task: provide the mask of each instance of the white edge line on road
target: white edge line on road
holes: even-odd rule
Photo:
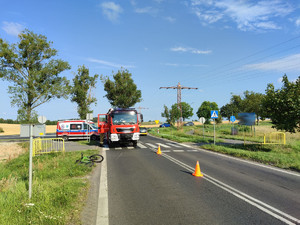
[[[101,164],[101,172],[100,179],[99,190],[98,205],[97,212],[96,225],[108,225],[109,223],[108,203],[108,195],[107,176],[107,164],[106,153],[104,150],[102,153],[104,159]]]
[[[196,148],[192,146],[186,145],[187,146],[190,148],[200,151],[207,152],[205,153],[215,154],[224,157],[236,160],[242,162],[258,166],[272,170],[287,174],[296,176],[300,177],[300,173],[298,173],[282,169],[275,167],[271,167],[273,166],[266,165],[256,162],[243,159],[242,159],[228,155],[223,154],[216,152],[212,152],[214,151],[207,150],[200,148]],[[156,137],[151,135],[151,137],[163,140],[167,140],[159,137]],[[181,144],[182,143],[178,143],[173,141],[173,143]]]
[[[252,205],[256,207],[266,213],[278,219],[287,224],[296,224],[300,223],[300,220],[275,208],[265,203],[246,194],[222,182],[218,180],[213,178],[202,172],[204,174],[204,178],[208,181],[239,198]],[[168,155],[164,154],[161,155],[178,165],[192,172],[194,171],[194,169],[188,165]],[[287,218],[293,221],[293,222],[290,221],[286,219]],[[275,212],[273,212],[269,210],[273,210]]]

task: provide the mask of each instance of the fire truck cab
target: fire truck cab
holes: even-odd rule
[[[113,109],[109,109],[108,113],[104,114],[98,114],[98,133],[104,135],[110,147],[117,143],[132,143],[135,148],[140,137],[139,124],[139,117],[139,115],[142,121],[142,115],[137,113],[136,109],[130,108],[125,109],[121,108],[115,108]]]

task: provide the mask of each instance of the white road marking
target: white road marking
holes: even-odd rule
[[[173,150],[173,152],[185,152],[185,150]]]
[[[161,143],[157,143],[157,145],[161,145],[159,146],[166,148],[171,148],[171,147]]]
[[[176,144],[168,142],[169,143],[165,143],[169,145],[170,145],[174,147],[179,147],[178,144]]]
[[[146,143],[144,144],[148,145],[153,148],[157,148],[159,147],[150,143]]]
[[[102,153],[104,159],[101,164],[101,170],[100,181],[99,190],[98,205],[97,212],[96,225],[108,225],[109,223],[108,203],[108,195],[107,176],[107,168],[106,153],[104,150]]]
[[[141,148],[148,148],[140,143],[138,143],[137,146]]]
[[[178,144],[180,145],[188,148],[192,148],[190,146],[185,144],[179,143]]]

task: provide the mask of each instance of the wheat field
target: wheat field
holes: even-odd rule
[[[20,133],[20,126],[22,125],[18,124],[7,124],[1,123],[0,126],[4,131],[5,132],[0,133],[0,135],[19,135]],[[56,125],[46,125],[46,133],[55,133],[56,131]]]

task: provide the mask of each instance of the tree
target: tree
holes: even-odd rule
[[[189,119],[188,118],[193,116],[193,109],[189,104],[185,102],[181,102],[182,114],[183,121],[185,121],[185,119]],[[173,104],[171,108],[173,109],[171,110],[177,111],[174,109],[178,109],[179,108],[177,103]],[[179,112],[179,116],[178,120],[179,119],[181,115],[180,114],[180,110]]]
[[[71,100],[72,102],[76,102],[78,106],[77,109],[78,114],[81,119],[85,118],[87,113],[91,113],[90,105],[94,103],[96,104],[97,99],[96,98],[91,96],[91,92],[93,88],[95,88],[96,82],[97,84],[97,78],[100,76],[96,73],[93,77],[89,76],[89,69],[84,66],[84,65],[78,68],[78,72],[73,79],[73,85],[71,94],[72,96]]]
[[[259,118],[264,116],[263,115],[262,102],[264,95],[260,93],[256,93],[252,91],[245,91],[244,93],[244,97],[242,101],[243,109],[244,112],[253,112],[256,114],[257,126],[259,122]]]
[[[211,123],[209,122],[211,118],[211,110],[219,110],[217,103],[214,102],[204,101],[198,109],[197,113],[196,113],[199,118],[202,117],[204,117],[206,120],[205,124],[207,124]],[[221,114],[219,114],[219,116],[216,120],[217,123],[220,123],[222,121],[221,116]]]
[[[229,103],[225,105],[220,108],[220,113],[222,117],[226,117],[229,121],[230,119],[230,118],[233,114],[234,108],[233,104]]]
[[[11,104],[18,107],[18,119],[22,122],[31,122],[35,119],[37,115],[34,109],[43,104],[55,98],[67,98],[69,94],[69,81],[64,77],[59,77],[60,73],[65,70],[70,69],[68,62],[58,59],[53,59],[57,54],[57,50],[51,48],[52,42],[48,42],[46,37],[42,35],[38,35],[28,30],[24,30],[19,36],[20,40],[18,44],[9,44],[0,38],[0,77],[12,83],[12,86],[9,86],[8,92],[11,96]]]
[[[110,80],[110,78],[108,77],[103,77],[102,75],[101,79],[104,84],[104,89],[107,93],[105,96],[113,107],[127,108],[132,106],[136,104],[137,102],[141,102],[142,100],[141,95],[141,91],[137,90],[137,86],[136,85],[131,77],[132,76],[129,72],[129,71],[125,69],[126,70],[121,69],[115,74],[113,76],[114,81]]]
[[[167,123],[172,124],[170,125],[174,125],[176,120],[178,120],[180,117],[180,110],[177,108],[173,107],[174,105],[169,110],[168,108],[165,104],[164,106],[164,111],[165,112],[161,113],[161,116],[166,118]]]
[[[274,128],[280,130],[284,130],[288,132],[295,133],[296,131],[300,131],[300,75],[295,82],[289,82],[289,81],[286,75],[284,75],[282,81],[284,86],[280,89],[275,90],[274,85],[269,83],[266,90],[266,94],[263,100],[263,106],[266,114],[271,120]]]

